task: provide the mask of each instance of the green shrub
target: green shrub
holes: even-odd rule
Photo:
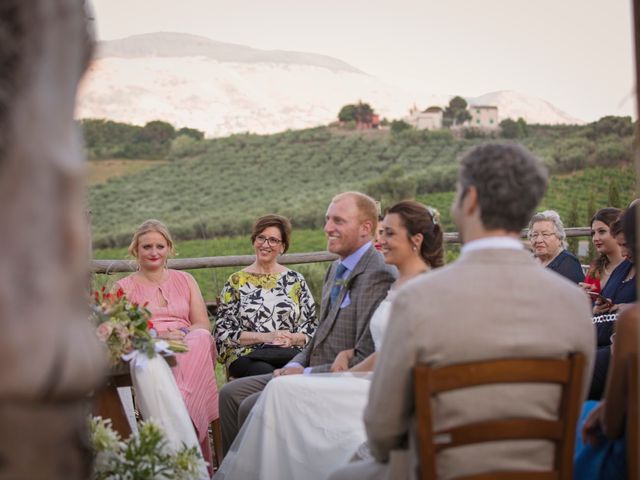
[[[556,143],[554,155],[555,164],[554,171],[574,171],[585,168],[588,164],[596,145],[592,142],[584,138],[579,137],[560,140]]]
[[[585,127],[585,131],[587,136],[592,139],[597,139],[610,136],[624,137],[633,135],[634,126],[630,116],[626,116],[622,117],[618,116],[606,116],[590,124]]]
[[[599,166],[612,166],[624,161],[630,161],[632,152],[620,141],[620,139],[613,136],[608,136],[599,140],[596,149],[596,161]]]
[[[414,128],[408,123],[402,120],[393,120],[390,125],[390,130],[392,134],[397,134],[406,130],[409,130]]]
[[[203,153],[207,147],[206,142],[195,139],[193,136],[181,134],[172,140],[168,156],[168,158],[173,160],[188,157],[192,157]]]
[[[416,194],[416,188],[417,184],[415,179],[404,175],[404,172],[401,166],[395,165],[379,178],[373,180],[366,184],[365,189],[366,193],[376,199],[380,200],[383,204],[388,205],[404,199],[414,198]]]

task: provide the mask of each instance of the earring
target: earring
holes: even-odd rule
[[[417,250],[417,248],[414,244],[412,248],[413,252],[416,252]]]

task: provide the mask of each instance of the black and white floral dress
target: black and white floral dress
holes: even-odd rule
[[[232,274],[224,285],[221,295],[221,303],[218,310],[215,334],[218,351],[218,361],[228,366],[239,357],[249,354],[258,345],[244,346],[238,344],[242,331],[259,332],[270,332],[278,330],[287,330],[293,333],[304,333],[308,341],[315,332],[318,322],[315,309],[315,303],[304,277],[300,273],[290,270],[275,274],[259,274],[242,271]]]

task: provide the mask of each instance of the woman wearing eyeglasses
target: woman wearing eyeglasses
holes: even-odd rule
[[[304,277],[299,273],[289,269],[277,262],[278,256],[286,252],[290,243],[291,225],[287,219],[278,215],[264,215],[255,222],[251,237],[256,257],[254,263],[229,277],[222,291],[215,332],[219,354],[218,360],[228,368],[229,376],[236,378],[269,373],[287,363],[306,343],[313,335],[317,326],[317,320],[314,301]]]
[[[528,237],[535,255],[544,267],[548,268],[576,283],[582,282],[585,279],[580,262],[573,254],[566,249],[566,235],[563,224],[558,213],[552,210],[547,210],[535,214],[530,221],[528,231]]]

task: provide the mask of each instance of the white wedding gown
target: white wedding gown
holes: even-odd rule
[[[275,378],[267,384],[232,445],[216,475],[214,480],[325,480],[333,471],[347,463],[361,444],[367,439],[362,418],[367,402],[372,373],[337,373],[285,376]],[[373,314],[369,327],[374,341],[375,350],[379,351],[388,320],[391,302],[389,294]]]
[[[136,402],[143,418],[147,420],[153,420],[163,428],[168,445],[168,450],[173,453],[185,447],[196,447],[201,452],[197,436],[182,396],[170,367],[163,357],[157,355],[147,361],[144,367],[138,368],[134,365],[135,361],[130,362],[130,372],[134,389],[136,393]],[[205,460],[199,460],[198,465],[198,479],[210,479]]]

